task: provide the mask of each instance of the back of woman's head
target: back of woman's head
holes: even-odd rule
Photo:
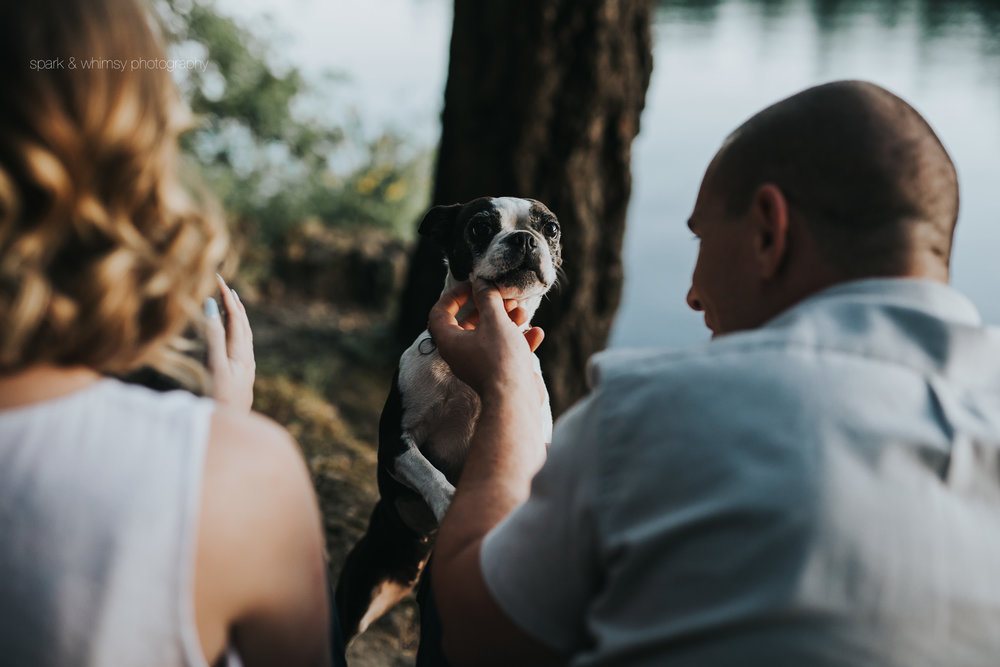
[[[225,233],[217,217],[203,214],[177,182],[177,137],[188,119],[169,73],[162,67],[165,55],[149,12],[135,0],[0,0],[0,277],[0,375],[35,364],[84,365],[105,373],[122,373],[146,364],[176,375],[187,366],[178,351],[181,332],[198,316],[200,303],[210,292],[214,270],[226,249]]]

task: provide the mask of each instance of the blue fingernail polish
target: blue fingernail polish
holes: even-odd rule
[[[217,302],[212,298],[207,298],[204,305],[205,313],[206,317],[211,318],[218,318],[220,315],[219,308]]]
[[[238,294],[234,288],[230,288],[233,295],[236,299],[238,301],[240,301],[240,298]]]

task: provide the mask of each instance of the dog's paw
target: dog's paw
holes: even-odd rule
[[[437,489],[438,493],[432,498],[428,500],[438,525],[440,525],[448,508],[450,505],[455,492],[455,487],[449,484],[446,487],[442,486]]]

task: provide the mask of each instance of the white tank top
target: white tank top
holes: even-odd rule
[[[107,379],[62,398],[0,412],[0,664],[37,667],[144,665],[150,667],[205,666],[194,620],[193,569],[204,456],[213,402],[181,391],[161,393]]]

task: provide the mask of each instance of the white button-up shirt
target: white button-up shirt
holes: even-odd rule
[[[685,351],[605,353],[592,362],[592,392],[558,423],[548,461],[533,483],[532,497],[486,537],[480,557],[487,586],[506,613],[529,634],[574,657],[573,665],[963,666],[1000,665],[1000,331],[983,327],[973,305],[946,284],[908,279],[874,279],[840,284],[804,300],[758,330],[727,335]]]

